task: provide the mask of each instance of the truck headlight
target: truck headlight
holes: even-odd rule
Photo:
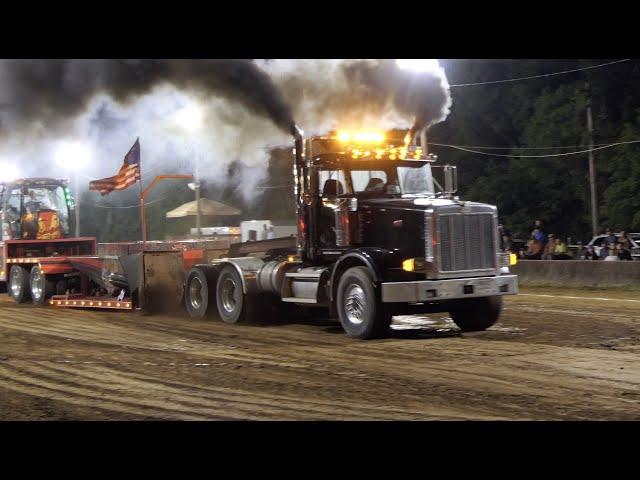
[[[409,272],[413,272],[415,269],[415,259],[413,258],[409,258],[411,259],[407,259],[402,262],[402,266],[403,270]]]

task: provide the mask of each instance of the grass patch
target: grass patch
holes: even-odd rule
[[[599,297],[620,300],[640,300],[640,287],[637,285],[626,285],[615,287],[610,286],[604,287],[584,287],[549,285],[544,286],[542,285],[520,285],[519,290],[521,294],[539,294],[550,295],[558,297],[567,296],[581,297],[587,300],[591,298]],[[522,297],[523,299],[530,297]]]
[[[609,292],[613,291],[628,292],[640,292],[640,284],[627,284],[613,285],[591,286],[576,286],[574,285],[568,286],[564,284],[552,283],[539,283],[527,283],[526,284],[520,283],[519,286],[520,290],[550,289],[561,290],[570,290],[574,291],[577,290],[585,292]]]

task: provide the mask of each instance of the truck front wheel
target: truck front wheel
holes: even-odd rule
[[[13,298],[16,303],[23,303],[27,301],[30,295],[29,276],[26,269],[18,265],[13,265],[10,270],[9,275],[9,295]]]
[[[502,296],[493,296],[491,297],[485,297],[465,299],[455,302],[451,308],[450,313],[453,320],[460,329],[465,332],[482,331],[487,329],[496,323],[500,315],[502,308]]]
[[[337,290],[337,307],[339,318],[343,328],[348,336],[361,339],[367,339],[381,337],[387,334],[393,317],[388,307],[377,299],[373,279],[367,267],[352,267],[345,271],[340,279]]]
[[[220,272],[217,282],[216,291],[216,298],[219,315],[224,322],[232,324],[243,322],[254,322],[257,312],[257,296],[248,294],[244,294],[241,276],[236,269],[230,266],[225,266]]]

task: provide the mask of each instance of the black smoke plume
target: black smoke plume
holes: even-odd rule
[[[270,119],[284,132],[289,132],[294,122],[291,110],[267,73],[250,60],[5,60],[0,62],[0,122],[5,134],[14,128],[19,129],[35,122],[53,127],[71,120],[83,111],[94,96],[103,92],[122,104],[150,92],[158,84],[169,83],[180,89],[196,90],[202,93],[226,98],[238,103],[254,113]]]

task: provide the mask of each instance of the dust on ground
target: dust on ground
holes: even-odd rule
[[[636,292],[581,289],[521,288],[522,295],[506,297],[502,319],[487,332],[461,333],[446,314],[395,318],[390,338],[363,342],[346,337],[335,320],[291,318],[259,325],[228,325],[218,320],[193,320],[186,317],[152,316],[124,313],[50,309],[12,304],[4,294],[0,303],[0,420],[123,420],[170,419],[193,420],[464,420],[468,419],[567,420],[640,420],[640,301]]]

